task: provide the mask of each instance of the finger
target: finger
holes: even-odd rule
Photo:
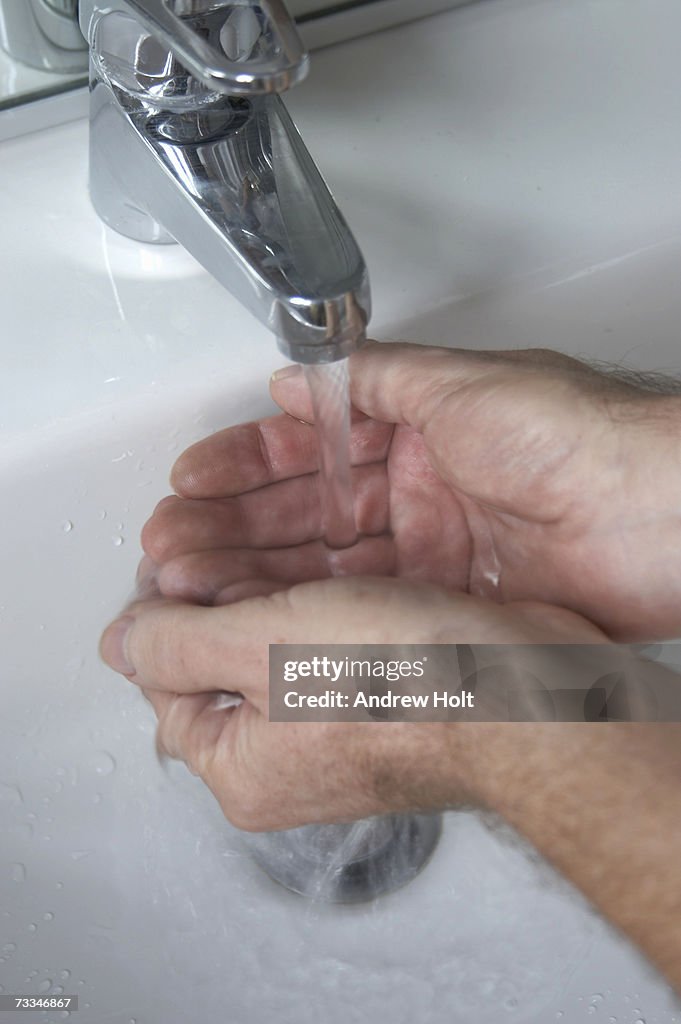
[[[612,433],[611,420],[593,398],[592,374],[578,362],[543,349],[510,353],[449,350],[408,345],[372,345],[361,350],[351,358],[351,390],[353,402],[369,416],[409,425],[423,435],[432,467],[456,491],[495,510],[543,524],[554,523],[563,517],[572,500],[571,487],[560,486],[560,473],[582,450],[588,463],[588,448],[583,439],[591,433],[597,445],[608,443]],[[583,470],[575,469],[575,479]]]
[[[153,574],[156,569],[156,565],[150,557],[144,554],[138,565],[135,578],[137,584],[143,583],[147,577]]]
[[[256,597],[264,597],[287,589],[291,584],[263,579],[252,579],[234,582],[221,589],[215,596],[212,602],[215,607],[223,606]]]
[[[314,423],[315,419],[309,384],[301,364],[293,364],[275,372],[270,379],[270,391],[274,401],[278,403],[286,413],[301,422],[308,424]],[[368,417],[352,405],[351,410],[351,422],[356,423]],[[285,405],[279,402],[280,397],[284,399]]]
[[[272,615],[272,602],[276,595],[252,597],[233,605],[209,608],[166,600],[133,605],[126,609],[125,615],[107,627],[100,641],[100,655],[108,665],[142,687],[145,691],[158,690],[171,694],[203,694],[215,691],[241,692],[240,681],[249,680],[250,689],[260,691],[267,678],[268,643],[255,642],[259,620],[263,614]],[[260,697],[266,701],[266,687]]]
[[[221,694],[212,701],[209,695],[186,696],[147,691],[158,717],[157,746],[159,754],[185,761],[190,771],[202,777],[217,799],[226,817],[241,830],[256,831],[291,828],[313,821],[321,822],[348,821],[397,809],[378,796],[372,785],[372,764],[392,761],[382,753],[380,737],[372,736],[369,756],[367,725],[362,723],[352,728],[269,723],[251,704],[244,702],[236,709],[223,708]],[[391,755],[395,757],[394,744],[387,745]]]
[[[499,351],[477,351],[398,343],[380,343],[372,342],[350,357],[351,397],[353,406],[363,414],[385,423],[409,425],[422,432],[443,400],[457,393],[464,395],[468,388],[509,368],[570,371],[574,373],[590,373],[584,363],[547,349]],[[274,374],[269,386],[275,402],[292,417],[308,417],[310,408],[304,375],[286,369],[281,375]]]
[[[144,555],[139,564],[137,569],[135,581],[135,591],[134,600],[143,600],[154,599],[160,596],[160,591],[158,581],[158,565],[148,555]]]
[[[230,428],[194,444],[180,456],[172,470],[171,483],[178,495],[191,498],[228,497],[255,490],[278,481],[316,472],[319,467],[315,429],[288,416],[279,416]],[[350,452],[353,464],[360,465],[385,459],[391,436],[390,428],[363,418],[354,425],[351,433]]]
[[[185,553],[230,548],[261,548],[299,545],[322,536],[323,528],[318,475],[310,474],[281,482],[240,496],[207,500],[175,499],[162,501],[142,531],[142,544],[145,551],[156,563],[162,563]],[[356,467],[352,472],[355,515],[358,531],[363,534],[377,535],[387,531],[389,516],[389,489],[385,462]]]
[[[299,546],[279,549],[226,549],[191,552],[173,559],[162,566],[159,575],[159,587],[164,597],[206,604],[214,603],[217,595],[229,588],[249,582],[255,585],[259,581],[273,587],[277,584],[289,585],[326,578],[332,575],[368,575],[391,576],[395,567],[395,546],[392,537],[385,534],[377,537],[363,537],[352,547],[340,550],[332,550],[320,539]],[[245,591],[239,590],[240,595],[247,596]]]
[[[267,708],[268,691],[269,643],[422,643],[445,632],[457,643],[457,629],[466,642],[481,642],[480,631],[486,620],[503,615],[503,609],[463,594],[452,594],[440,588],[394,580],[365,577],[327,580],[303,584],[263,597],[250,598],[224,607],[205,607],[167,601],[133,606],[124,617],[105,630],[100,649],[104,661],[142,687],[180,694],[220,691],[240,692],[264,714]]]
[[[184,761],[192,774],[204,776],[209,772],[211,759],[230,718],[240,704],[233,695],[218,693],[183,695],[168,693],[156,690],[143,690],[153,707],[158,719],[156,742],[158,755]]]
[[[362,413],[382,422],[408,424],[420,430],[431,414],[434,402],[439,401],[442,390],[447,390],[480,372],[468,357],[474,355],[455,350],[400,343],[370,343],[352,356],[350,362],[351,396],[354,407]],[[288,367],[281,376],[274,375],[270,383],[270,391],[275,402],[292,417],[310,418],[310,406],[305,375],[299,372],[290,372]]]

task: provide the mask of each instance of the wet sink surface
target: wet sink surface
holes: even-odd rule
[[[2,505],[0,612],[2,715],[0,723],[0,984],[6,992],[79,994],[78,1024],[178,1024],[184,1020],[244,1022],[465,1022],[609,1020],[671,1024],[681,1009],[655,974],[540,862],[474,816],[450,814],[434,860],[410,886],[367,906],[335,908],[306,903],[271,883],[258,869],[206,790],[179,765],[163,771],[153,755],[151,712],[136,691],[97,663],[96,637],[130,592],[142,523],[164,492],[171,462],[188,443],[222,426],[270,411],[265,379],[280,363],[272,339],[182,251],[139,246],[110,234],[97,222],[86,197],[86,125],[77,123],[1,145],[0,219],[4,239],[0,465]],[[481,348],[542,345],[640,367],[679,373],[681,206],[677,183],[681,138],[675,129],[681,11],[673,0],[622,4],[620,0],[490,0],[316,55],[312,80],[291,96],[291,109],[365,250],[375,286],[374,334]]]

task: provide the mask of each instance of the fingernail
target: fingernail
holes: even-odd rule
[[[100,653],[103,660],[115,671],[127,676],[135,675],[135,669],[130,660],[127,653],[127,639],[130,629],[134,622],[134,617],[126,615],[113,622],[103,634],[100,645]]]
[[[285,367],[278,370],[273,373],[270,379],[270,383],[278,383],[282,381],[299,375],[302,369],[301,365],[296,363]]]

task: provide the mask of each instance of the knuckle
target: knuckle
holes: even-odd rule
[[[238,829],[245,832],[254,833],[267,830],[268,824],[268,816],[261,805],[261,801],[250,796],[243,792],[222,794],[220,804],[226,818]]]

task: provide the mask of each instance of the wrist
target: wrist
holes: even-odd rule
[[[611,510],[605,509],[600,528],[605,539],[609,536],[618,549],[619,595],[622,600],[627,596],[631,620],[620,629],[607,631],[616,639],[644,641],[674,637],[681,634],[681,527],[681,395],[640,394],[637,398],[619,402],[609,408],[618,440],[612,464],[617,465],[617,474],[610,474],[617,482],[606,500]]]

